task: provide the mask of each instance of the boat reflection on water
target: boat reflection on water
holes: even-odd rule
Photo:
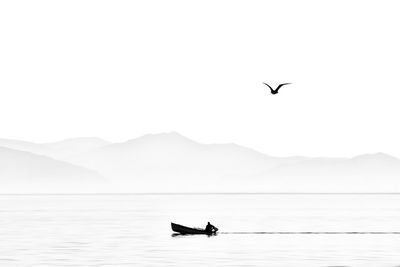
[[[182,237],[190,237],[197,236],[199,235],[193,234],[185,234],[177,233],[173,233],[172,232],[171,237],[177,238]],[[216,236],[219,234],[217,233],[214,233],[210,234],[204,234],[205,236],[209,238],[212,237]]]

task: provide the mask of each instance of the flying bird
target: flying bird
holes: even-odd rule
[[[278,86],[275,90],[269,85],[267,83],[263,83],[266,85],[270,88],[271,92],[271,94],[277,94],[279,89],[283,86],[286,85],[290,84],[291,83],[287,83],[279,84]]]

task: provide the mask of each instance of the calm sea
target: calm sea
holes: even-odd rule
[[[0,266],[194,266],[272,266],[276,267],[323,266],[400,266],[400,195],[290,195],[246,194],[156,195],[0,195]],[[204,227],[208,221],[218,227],[221,233],[215,236],[172,236],[170,222],[191,226]]]

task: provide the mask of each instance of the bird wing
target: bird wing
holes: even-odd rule
[[[272,93],[274,91],[272,87],[266,83],[264,81],[264,84],[268,86],[270,89]]]
[[[280,84],[275,90],[276,91],[278,91],[282,86],[290,84],[291,83],[282,83],[284,84]]]

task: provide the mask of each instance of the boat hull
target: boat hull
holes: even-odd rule
[[[198,234],[211,235],[217,233],[215,232],[207,232],[203,229],[194,228],[188,227],[181,225],[173,223],[171,223],[171,227],[173,231],[178,233],[183,234],[193,235]]]

